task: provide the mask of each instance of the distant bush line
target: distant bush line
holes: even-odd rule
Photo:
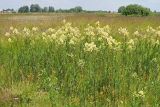
[[[32,4],[29,6],[25,5],[25,6],[20,7],[17,12],[19,13],[42,13],[40,12],[45,13],[54,13],[52,12],[57,13],[81,13],[79,12],[88,13],[117,13],[117,12],[108,11],[104,11],[100,10],[94,11],[84,10],[81,6],[77,6],[73,8],[67,9],[60,9],[54,10],[56,9],[52,6],[44,7],[39,6],[39,4]],[[141,16],[147,16],[151,14],[154,15],[159,15],[160,13],[156,11],[152,12],[150,9],[137,4],[131,4],[127,6],[123,6],[119,7],[118,12],[119,13],[121,13],[123,15],[128,16],[132,15]],[[16,13],[16,11],[15,11],[12,9],[6,9],[8,10],[3,10],[2,13],[5,12]]]
[[[29,7],[30,6],[23,6],[18,9],[18,13],[22,13],[37,12],[74,12],[79,13],[77,12],[82,12],[83,10],[81,6],[77,6],[73,8],[69,9],[61,9],[55,10],[53,6],[45,7],[41,8],[43,7],[41,7],[37,4],[33,4]]]

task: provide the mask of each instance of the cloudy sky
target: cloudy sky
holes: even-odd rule
[[[160,11],[160,0],[0,0],[0,10],[2,9],[11,8],[18,9],[18,7],[25,5],[29,5],[33,3],[37,3],[41,6],[43,7],[46,6],[53,6],[57,9],[61,8],[65,9],[70,8],[76,6],[81,6],[85,9],[90,10],[107,10],[116,11],[120,6],[130,4],[138,4],[151,8],[153,10],[155,10]]]

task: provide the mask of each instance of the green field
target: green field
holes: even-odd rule
[[[71,22],[75,25],[79,26],[86,25],[89,23],[95,23],[96,21],[100,21],[102,25],[109,25],[114,28],[125,27],[132,30],[133,29],[141,28],[146,27],[149,25],[153,27],[156,27],[160,25],[160,16],[156,16],[140,17],[133,16],[129,17],[123,16],[118,14],[114,14],[94,13],[72,13],[49,13],[44,14],[0,14],[0,28],[7,30],[10,26],[18,27],[19,28],[26,27],[30,27],[37,26],[41,28],[45,28],[54,27],[60,25],[61,21],[64,19],[65,19],[70,22]]]
[[[100,13],[90,14],[85,13],[75,14],[64,14],[0,14],[0,107],[159,107],[160,105],[160,26],[160,16],[137,17],[133,16],[122,16],[118,14],[104,14]]]

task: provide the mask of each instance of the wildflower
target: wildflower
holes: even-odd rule
[[[78,66],[82,68],[83,68],[85,64],[84,60],[80,59],[78,62]]]
[[[136,92],[138,93],[134,92],[133,96],[140,98],[144,98],[145,96],[144,92],[142,90],[138,92]]]
[[[28,28],[24,27],[23,32],[30,32],[30,30]]]
[[[135,44],[133,39],[130,39],[128,43],[127,41],[128,47],[129,50],[133,50],[134,48],[134,44]]]
[[[137,73],[136,72],[132,74],[133,79],[134,78],[138,77]]]
[[[54,41],[56,39],[56,35],[54,34],[52,34],[51,37]]]
[[[156,30],[149,26],[148,27],[146,31],[149,33],[154,33]]]
[[[140,35],[139,31],[135,31],[134,34],[136,36],[140,36]]]
[[[9,37],[10,35],[9,31],[8,33],[7,31],[5,34],[6,37]]]
[[[11,30],[15,29],[11,26],[10,29]]]
[[[66,55],[72,58],[75,56],[71,53],[72,54],[68,54]]]
[[[65,26],[66,29],[70,28],[72,25],[72,23],[66,23]]]
[[[10,38],[8,38],[8,42],[11,43],[12,41],[12,39]]]
[[[44,32],[43,31],[42,36],[46,36],[46,33]]]
[[[129,34],[128,30],[126,28],[122,28],[122,27],[118,29],[119,33],[125,36],[128,36]]]
[[[95,24],[96,26],[100,26],[100,22],[98,20]]]
[[[130,39],[128,43],[130,45],[134,45],[134,40],[132,39]]]
[[[121,99],[120,103],[123,104],[124,103]]]
[[[107,102],[111,102],[111,101],[108,97],[106,100]]]
[[[75,43],[73,39],[72,38],[69,42],[69,44],[74,45]]]
[[[107,32],[103,32],[102,34],[101,32],[102,36],[101,37],[105,39],[107,39],[109,35]]]
[[[129,45],[128,46],[128,50],[131,50],[129,51],[133,50],[133,46]]]
[[[157,30],[160,30],[160,26],[159,27],[158,25]]]
[[[91,37],[95,36],[95,34],[94,30],[95,30],[93,26],[88,25],[88,26],[89,27],[85,28],[85,32],[87,36],[93,36]]]
[[[160,31],[157,31],[156,34],[159,38],[160,36]]]
[[[42,39],[45,40],[46,40],[46,37],[43,36]]]
[[[15,28],[13,31],[14,34],[18,34],[18,32],[19,34],[18,29]]]
[[[60,45],[63,45],[65,43],[64,39],[60,37],[61,38],[57,39],[57,43]]]
[[[69,42],[69,44],[74,45],[80,41],[80,38],[74,37],[72,37]]]
[[[46,31],[50,32],[54,32],[56,30],[52,28],[50,28]]]
[[[95,33],[93,31],[90,31],[86,33],[88,36],[93,36],[91,37],[95,36]]]
[[[107,43],[110,48],[119,47],[120,46],[120,42],[118,42],[113,38],[111,37],[113,36],[108,36],[107,39]]]
[[[156,63],[157,63],[157,58],[153,58],[151,61],[151,62]]]
[[[138,94],[142,97],[144,97],[145,96],[143,91],[139,91]]]
[[[89,52],[98,51],[98,49],[95,44],[96,43],[93,42],[89,43],[85,43],[84,51]]]
[[[158,39],[155,43],[157,45],[159,45],[160,43]]]
[[[23,30],[24,33],[28,36],[30,34],[30,30],[29,29],[25,27]]]
[[[111,29],[109,25],[107,25],[103,27],[104,31],[107,31],[105,32],[110,33]]]
[[[160,43],[160,41],[159,40],[151,39],[150,41],[152,45],[159,45]]]
[[[34,32],[38,31],[38,28],[37,27],[33,27],[32,30],[32,31],[36,31]]]

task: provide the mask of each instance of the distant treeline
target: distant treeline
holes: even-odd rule
[[[37,4],[33,4],[29,6],[25,5],[27,6],[23,6],[18,9],[18,13],[26,13],[33,12],[31,13],[36,12],[42,12],[46,13],[48,12],[63,13],[78,13],[82,12],[89,13],[94,13],[98,12],[103,13],[111,13],[111,11],[104,11],[100,10],[94,11],[84,10],[81,6],[77,6],[73,8],[67,9],[60,9],[54,10],[56,9],[52,6],[44,7],[43,8],[41,7]]]
[[[85,10],[80,6],[77,6],[73,8],[67,9],[57,9],[57,10],[53,7],[55,6],[42,7],[38,5],[40,4],[32,4],[29,6],[26,5],[19,8],[18,11],[14,11],[14,9],[3,9],[2,13],[14,13],[18,12],[19,13],[37,13],[35,12],[39,13],[43,12],[44,13],[54,13],[52,12],[57,13],[81,13],[79,12],[88,13],[115,13],[117,12],[107,11],[97,10],[93,11]],[[147,16],[151,14],[152,15],[160,15],[160,13],[156,11],[152,12],[149,8],[141,6],[142,5],[135,4],[131,4],[127,6],[123,6],[119,7],[118,12],[118,13],[122,13],[121,14],[126,16],[131,15],[143,16]]]
[[[73,8],[69,9],[62,9],[54,10],[56,9],[52,6],[47,7],[43,7],[43,8],[41,7],[37,4],[33,4],[29,7],[30,6],[23,6],[18,9],[18,12],[21,13],[37,12],[62,12],[67,13],[74,12],[79,13],[77,12],[82,12],[83,10],[81,6],[77,6]]]

